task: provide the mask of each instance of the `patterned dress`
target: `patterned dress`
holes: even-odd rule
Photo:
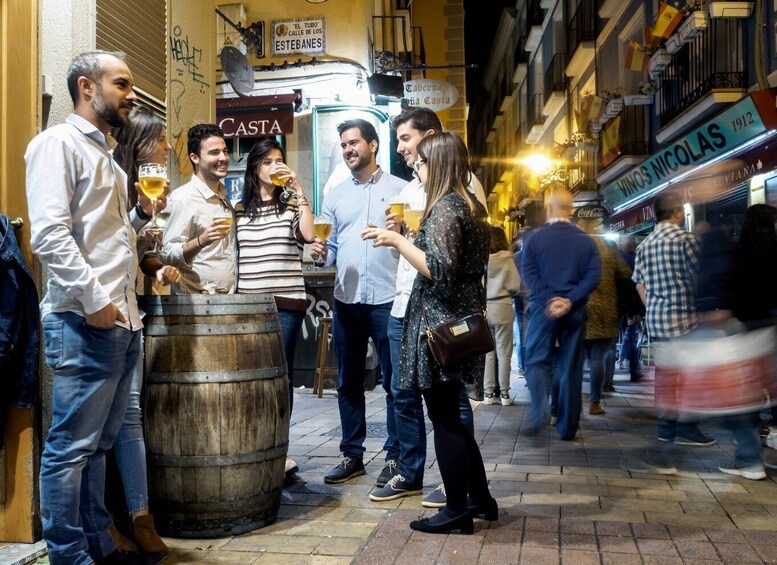
[[[399,388],[426,390],[436,383],[457,380],[470,385],[482,376],[484,368],[484,355],[454,368],[443,370],[436,363],[428,348],[425,323],[421,311],[421,299],[429,322],[432,327],[484,309],[486,305],[483,284],[483,277],[489,254],[490,234],[485,219],[486,213],[480,204],[477,215],[473,215],[466,200],[458,193],[451,193],[439,199],[422,225],[414,244],[426,253],[426,263],[431,273],[431,280],[418,273],[415,280],[404,319],[400,356],[398,383]]]

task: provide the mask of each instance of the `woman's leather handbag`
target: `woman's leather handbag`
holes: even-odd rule
[[[485,311],[471,314],[450,322],[440,324],[434,328],[430,327],[423,304],[423,296],[419,302],[426,329],[428,346],[435,360],[443,370],[453,368],[465,362],[495,350],[495,343],[488,324]],[[484,284],[483,293],[483,300],[486,301],[486,292]],[[484,267],[484,276],[487,271],[487,263]]]
[[[481,312],[465,316],[456,320],[438,325],[434,328],[430,328],[421,302],[424,319],[427,326],[426,332],[428,340],[428,346],[434,358],[441,368],[448,369],[455,367],[466,361],[493,351],[495,347],[494,341],[486,319],[485,312]]]

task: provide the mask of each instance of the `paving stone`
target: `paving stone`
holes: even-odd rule
[[[755,550],[748,544],[715,542],[714,545],[724,562],[731,563],[763,563]]]
[[[559,548],[559,537],[558,533],[526,530],[523,536],[523,547],[544,547]]]
[[[707,542],[686,540],[679,540],[675,539],[675,545],[683,559],[704,559],[713,560],[720,559],[715,548],[711,542]]]
[[[600,551],[611,553],[638,554],[638,549],[633,538],[629,536],[599,536],[598,540]]]
[[[521,550],[520,563],[523,565],[559,565],[560,561],[559,551],[556,549],[536,547],[528,547],[524,545]]]
[[[306,521],[291,529],[286,535],[292,536],[305,537],[303,536],[344,537],[359,538],[364,539],[371,534],[377,525],[376,523],[325,521],[316,520],[314,521]]]
[[[539,518],[527,517],[525,521],[525,530],[527,531],[546,532],[557,533],[559,528],[559,524],[558,520]]]
[[[561,527],[562,534],[594,534],[596,533],[594,520],[583,520],[566,518],[559,521],[560,529]]]
[[[642,565],[642,559],[636,554],[611,553],[605,552],[601,552],[602,565]]]
[[[602,522],[598,521],[595,523],[596,529],[596,533],[601,536],[625,536],[632,537],[632,532],[629,523],[623,522]]]
[[[423,540],[412,540],[407,542],[402,549],[397,559],[397,563],[417,563],[419,564],[436,562],[445,542],[444,536],[435,536],[430,534],[423,537]]]
[[[256,563],[259,559],[264,557],[261,552],[248,552],[228,551],[222,550],[205,551],[189,550],[178,550],[172,551],[170,556],[165,559],[165,564],[171,565],[210,564],[226,563],[233,564],[238,563],[247,565]]]
[[[306,535],[302,536],[280,535],[270,534],[266,535],[262,534],[248,534],[250,535],[239,536],[234,538],[228,543],[223,548],[229,551],[255,551],[281,553],[311,554],[316,547],[325,539],[325,535],[313,536]]]
[[[479,565],[505,565],[518,563],[520,555],[521,548],[520,544],[500,544],[484,543],[478,561]],[[416,561],[416,563],[426,563],[423,561]]]
[[[644,555],[673,556],[679,556],[674,544],[671,540],[647,539],[637,538],[637,544],[640,554]]]
[[[644,565],[683,565],[683,560],[679,557],[669,556],[647,555],[643,555],[643,561]]]
[[[562,532],[561,541],[562,552],[569,550],[591,551],[598,552],[597,539],[595,535],[583,534],[568,534]]]
[[[446,563],[467,565],[477,562],[480,553],[483,540],[476,536],[467,536],[449,535],[446,540],[438,558],[440,563]]]

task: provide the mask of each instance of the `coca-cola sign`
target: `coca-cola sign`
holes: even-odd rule
[[[608,215],[607,209],[600,205],[589,204],[576,208],[573,214],[573,219],[602,220]]]

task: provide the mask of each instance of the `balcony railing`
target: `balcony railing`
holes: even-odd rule
[[[583,191],[596,191],[599,187],[596,178],[599,171],[599,163],[598,154],[590,151],[578,151],[577,160],[578,166],[570,171],[569,181],[570,191],[574,194]]]
[[[544,125],[545,117],[543,113],[545,98],[544,93],[536,93],[530,100],[528,108],[528,119],[529,127],[537,125]]]
[[[650,154],[649,136],[648,132],[649,126],[648,113],[650,106],[625,106],[620,116],[620,122],[617,140],[619,152],[615,155],[602,154],[601,159],[602,170],[611,165],[621,157],[626,155],[645,156]],[[607,128],[601,134],[604,138]],[[602,153],[605,149],[603,142]]]
[[[660,124],[663,127],[709,93],[718,89],[746,89],[748,84],[741,24],[711,18],[707,31],[699,35],[688,45],[673,56],[672,61],[660,74],[660,88],[656,94],[657,108]]]
[[[546,70],[544,78],[545,96],[545,102],[554,91],[566,91],[567,86],[566,67],[567,64],[566,53],[557,53],[551,60],[550,64]]]
[[[567,32],[567,52],[571,57],[580,43],[584,41],[595,41],[597,36],[597,31],[596,27],[599,2],[598,0],[583,0],[579,5],[574,15],[571,19]]]

